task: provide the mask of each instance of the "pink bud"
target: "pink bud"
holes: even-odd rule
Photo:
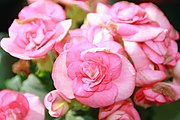
[[[45,96],[44,101],[46,107],[49,111],[49,114],[53,117],[59,117],[63,115],[67,112],[69,108],[68,104],[70,101],[69,99],[65,97],[62,93],[57,90],[54,90],[50,92]]]

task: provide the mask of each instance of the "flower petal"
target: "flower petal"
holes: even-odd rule
[[[27,98],[27,99],[29,103],[30,110],[25,118],[25,120],[35,120],[33,119],[38,120],[44,120],[45,118],[45,109],[42,103],[41,102],[39,97],[29,93],[27,93],[23,95]]]
[[[66,62],[67,60],[66,61],[67,54],[68,53],[65,52],[61,53],[59,57],[56,60],[54,64],[53,70],[52,72],[52,76],[54,83],[55,88],[64,94],[67,98],[71,99],[75,98],[74,97],[72,86],[72,80],[68,77],[67,72]]]

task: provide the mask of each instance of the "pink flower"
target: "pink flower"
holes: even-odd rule
[[[179,37],[178,33],[169,22],[165,15],[161,11],[158,7],[150,3],[145,3],[138,5],[125,1],[118,2],[111,6],[108,6],[104,4],[98,4],[96,13],[89,13],[87,16],[87,20],[82,27],[85,28],[90,29],[93,27],[101,28],[102,32],[104,27],[111,35],[114,39],[114,40],[123,44],[126,52],[131,60],[137,72],[136,75],[136,86],[142,86],[151,85],[164,80],[168,77],[167,71],[170,73],[176,64],[178,55],[178,49],[176,41]]]
[[[87,20],[86,24],[90,25],[91,26],[101,24],[110,30],[111,32],[115,37],[117,35],[122,37],[123,40],[129,41],[142,42],[157,38],[155,39],[159,41],[160,41],[165,38],[166,35],[168,31],[166,28],[160,27],[158,22],[151,20],[148,13],[141,5],[137,5],[133,3],[131,3],[124,1],[120,1],[122,2],[118,2],[111,6],[104,5],[102,4],[98,4],[97,9],[97,13],[89,13],[87,16]],[[103,9],[103,10],[101,9],[102,7]],[[161,11],[156,11],[159,12]]]
[[[178,53],[178,46],[176,42],[176,41],[168,39],[163,40],[165,41],[148,41],[143,44],[142,47],[144,51],[150,60],[156,64],[161,64],[175,66],[177,61],[176,62],[176,58]]]
[[[167,34],[165,38],[161,41],[157,41],[156,38],[151,41],[148,41],[144,43],[143,48],[146,53],[150,59],[154,62],[158,64],[163,63],[163,64],[174,65],[176,64],[176,60],[175,60],[177,55],[178,49],[177,44],[175,40],[179,39],[179,35],[178,33],[169,22],[165,15],[162,13],[158,7],[152,4],[143,3],[139,5],[145,10],[148,15],[150,20],[154,21],[162,28],[167,29]]]
[[[145,41],[142,45],[143,50],[150,60],[156,64],[161,64],[174,66],[176,63],[176,59],[178,51],[178,47],[176,42],[175,40],[179,39],[179,35],[178,33],[172,26],[169,22],[165,15],[162,13],[158,7],[150,3],[144,3],[139,6],[142,7],[148,16],[149,20],[153,21],[160,27],[164,29],[166,29],[167,32],[165,38],[164,36],[160,39],[162,40],[157,40],[160,38],[153,38],[153,39],[149,41]]]
[[[126,101],[121,101],[109,106],[104,108],[100,108],[99,116],[99,120],[140,120],[140,117],[138,113],[134,107],[132,102],[129,100],[124,100]]]
[[[6,38],[2,39],[1,43],[1,47],[7,52],[11,54],[11,55],[21,59],[28,59],[26,60],[45,57],[47,53],[53,49],[55,43],[61,41],[64,37],[69,29],[71,25],[71,21],[69,20],[63,20],[65,19],[65,15],[64,11],[61,6],[55,3],[48,1],[40,1],[32,4],[23,8],[20,12],[19,15],[19,19],[13,21],[13,22],[9,29],[9,34],[10,38]]]
[[[151,106],[152,105],[160,105],[166,103],[175,101],[179,99],[180,99],[180,91],[179,93],[180,86],[176,84],[172,83],[170,83],[160,82],[155,84],[151,87],[145,87],[141,88],[135,93],[134,100],[136,104],[142,106],[146,108]]]
[[[94,44],[98,44],[103,41],[113,41],[114,39],[110,32],[105,28],[100,26],[90,26],[92,27],[88,28],[88,33],[87,34],[88,40],[92,42]]]
[[[163,65],[159,66],[151,61],[150,61],[148,57],[145,53],[145,52],[142,48],[141,43],[132,42],[124,41],[124,43],[125,49],[132,61],[137,72],[136,75],[136,85],[139,86],[144,86],[153,84],[165,80],[167,76],[166,74]]]
[[[73,43],[77,43],[84,40],[87,40],[94,44],[98,44],[103,41],[113,41],[114,39],[113,37],[107,29],[103,27],[99,26],[92,26],[89,28],[85,27],[87,26],[83,26],[79,29],[77,29],[69,31],[69,36],[67,37],[67,41],[71,41],[72,42],[73,40]]]
[[[62,52],[64,52],[62,51],[69,48],[67,47],[71,45],[68,45],[72,43],[73,44],[77,44],[82,41],[86,40],[87,36],[87,30],[81,29],[76,29],[74,30],[69,30],[69,34],[64,38],[63,42],[57,42],[55,46],[55,50],[60,54]],[[69,44],[66,44],[67,43]]]
[[[128,23],[140,24],[144,24],[150,22],[149,18],[148,20],[148,15],[147,15],[145,10],[139,6],[133,3],[129,3],[129,2],[124,1],[122,2],[118,2],[113,5],[111,6],[113,7],[111,7],[109,12],[112,17],[112,20],[117,22]]]
[[[102,107],[107,106],[115,102],[126,99],[126,98],[130,97],[133,92],[135,85],[135,72],[133,67],[126,57],[118,53],[122,48],[117,42],[111,41],[102,42],[98,44],[94,45],[87,41],[82,41],[77,44],[72,45],[69,49],[65,50],[55,61],[53,70],[52,75],[56,89],[63,93],[63,94],[69,98],[75,98],[81,103],[94,108]]]
[[[155,22],[155,24],[156,22],[158,26],[167,30],[167,37],[173,40],[175,40],[179,39],[179,34],[173,27],[170,23],[167,18],[161,10],[155,5],[151,3],[144,3],[140,4],[140,6],[141,7],[145,10],[148,15],[148,17],[150,20]]]
[[[171,38],[173,36],[167,36],[170,34],[167,34],[166,38],[162,39],[162,41],[158,41],[154,39],[147,41],[139,43],[138,42],[134,42],[124,41],[124,45],[125,49],[132,61],[137,71],[136,79],[136,83],[138,86],[142,86],[152,84],[165,80],[169,75],[167,72],[168,71],[171,75],[173,67],[176,65],[178,57],[178,47],[176,41]]]
[[[142,46],[143,50],[148,57],[151,61],[157,64],[161,64],[174,65],[176,64],[176,58],[178,50],[177,44],[175,40],[179,39],[179,35],[178,33],[172,26],[169,22],[165,15],[162,13],[158,7],[150,3],[144,3],[139,5],[146,15],[147,18],[148,16],[149,21],[153,21],[161,28],[165,29],[166,31],[166,36],[162,36],[157,38],[153,38],[153,39],[148,41],[144,41],[144,43]],[[142,17],[141,17],[142,19],[144,18]],[[138,18],[141,20],[139,17]],[[122,17],[125,18],[127,17]]]
[[[108,41],[112,41],[114,40],[113,37],[107,29],[99,26],[92,26],[89,28],[87,28],[84,26],[79,29],[71,30],[69,30],[69,34],[64,38],[63,42],[60,42],[55,45],[55,50],[59,53],[60,53],[65,49],[67,48],[68,44],[74,44],[78,44],[79,42],[86,41],[86,40],[90,42],[95,45],[101,43],[99,42]],[[65,44],[65,43],[69,43],[67,44],[66,45]],[[65,48],[64,45],[67,46]],[[122,53],[124,52],[123,50]]]
[[[63,115],[67,112],[69,108],[68,103],[70,103],[70,100],[63,95],[62,93],[57,90],[54,90],[50,92],[45,96],[44,101],[46,107],[49,111],[49,114],[53,117],[59,117]]]
[[[23,95],[22,93],[16,91],[8,90],[4,90],[0,91],[0,119],[3,120],[11,119],[14,120],[30,120],[34,119],[39,120],[43,120],[44,118],[44,107],[41,102],[39,98],[39,97],[36,96],[31,94],[27,93]]]

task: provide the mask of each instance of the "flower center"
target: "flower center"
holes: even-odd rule
[[[90,78],[93,79],[94,79],[98,76],[100,71],[99,72],[99,67],[101,67],[96,64],[91,62],[86,62],[83,64],[83,68],[82,69],[85,75]]]
[[[99,84],[100,82],[101,84],[101,82],[105,76],[106,71],[106,67],[102,65],[96,61],[87,61],[83,63],[82,66],[82,74],[83,78],[82,80],[85,84],[89,84],[89,87],[93,87]]]

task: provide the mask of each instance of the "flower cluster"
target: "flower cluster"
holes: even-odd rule
[[[176,42],[179,38],[179,34],[173,27],[165,16],[158,7],[151,3],[146,3],[136,4],[124,1],[118,2],[112,5],[107,4],[108,1],[92,0],[88,1],[84,0],[80,1],[72,0],[28,0],[29,5],[23,8],[18,15],[18,19],[14,20],[9,29],[9,38],[3,38],[1,42],[1,47],[7,52],[13,56],[25,60],[45,59],[51,51],[55,55],[55,60],[52,71],[52,77],[55,89],[49,92],[44,98],[44,102],[45,106],[48,110],[50,115],[54,117],[60,117],[73,107],[72,102],[76,101],[80,104],[93,108],[99,109],[98,120],[106,120],[140,120],[139,114],[133,104],[147,108],[153,105],[159,105],[170,102],[176,101],[180,99],[180,55],[178,51],[178,46]],[[27,120],[36,116],[36,120],[42,120],[43,116],[37,116],[28,111],[34,110],[38,110],[33,108],[35,99],[30,95],[22,94],[14,91],[4,90],[0,92],[1,101],[0,104],[0,117],[16,120],[23,119]],[[66,18],[66,12],[61,5],[68,6],[76,5],[87,13],[82,25],[74,29],[71,29],[73,19]],[[9,99],[11,96],[11,100],[5,103],[4,99]],[[37,109],[42,111],[41,106]]]

